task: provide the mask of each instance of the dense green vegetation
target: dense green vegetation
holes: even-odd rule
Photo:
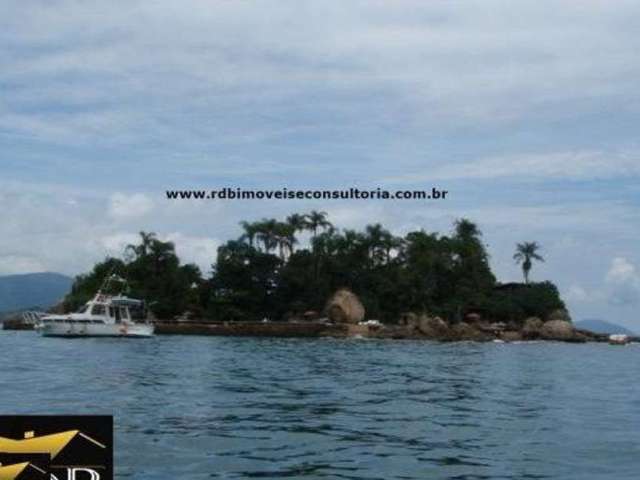
[[[91,273],[78,277],[65,304],[69,308],[75,308],[95,292],[107,274],[113,271],[129,279],[132,295],[147,299],[158,318],[171,318],[188,310],[196,317],[212,320],[259,320],[265,317],[276,320],[298,317],[309,311],[321,312],[328,297],[340,287],[348,287],[360,296],[367,310],[367,317],[395,323],[403,312],[438,314],[451,321],[461,320],[467,313],[476,312],[492,320],[517,321],[533,315],[545,317],[553,310],[565,307],[555,286],[548,282],[499,286],[490,268],[488,255],[477,225],[466,219],[458,220],[449,236],[419,230],[398,238],[379,224],[367,226],[364,231],[338,230],[329,222],[325,212],[314,211],[306,215],[295,214],[282,221],[267,219],[256,222],[241,222],[244,235],[221,246],[211,275],[205,279],[195,264],[180,264],[173,243],[160,241],[154,234],[142,232],[139,244],[128,246],[123,259],[109,258],[96,266]],[[301,247],[300,236],[308,237],[308,247]]]

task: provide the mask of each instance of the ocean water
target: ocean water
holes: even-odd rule
[[[42,338],[31,332],[0,332],[0,414],[114,414],[116,477],[139,479],[385,479],[599,479],[616,480],[640,478],[640,345],[621,347],[597,344],[571,345],[556,343],[510,344],[442,344],[412,341],[241,338],[161,336],[147,340],[83,339],[74,340]]]

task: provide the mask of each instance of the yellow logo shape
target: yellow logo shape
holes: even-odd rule
[[[16,464],[4,466],[0,465],[0,480],[15,480],[23,471],[29,467],[36,470],[42,474],[47,473],[42,470],[34,465],[27,462],[23,462]]]
[[[7,453],[34,454],[44,454],[48,453],[52,460],[65,448],[74,437],[79,436],[104,449],[106,446],[77,430],[70,430],[68,431],[36,437],[32,432],[26,432],[25,439],[20,440],[16,440],[0,437],[0,451]]]

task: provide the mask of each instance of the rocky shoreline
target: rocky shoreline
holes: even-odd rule
[[[297,337],[333,337],[337,338],[354,337],[389,339],[422,339],[440,341],[495,341],[558,340],[570,342],[605,341],[608,337],[575,330],[566,312],[562,311],[554,312],[554,316],[545,322],[538,318],[532,317],[519,324],[508,325],[504,323],[484,321],[479,314],[470,314],[466,316],[465,321],[450,323],[437,316],[421,315],[411,312],[404,313],[396,324],[384,324],[375,320],[365,321],[366,311],[357,295],[347,289],[338,289],[327,302],[324,309],[325,317],[320,319],[314,311],[306,321],[302,317],[291,316],[289,321],[237,322],[209,322],[184,316],[172,322],[164,321],[156,321],[156,334],[243,336]]]
[[[559,341],[573,343],[598,342],[609,342],[609,335],[576,329],[568,322],[560,321],[551,321],[537,329],[533,328],[538,322],[530,321],[526,328],[519,330],[505,329],[500,325],[482,323],[474,325],[464,322],[451,325],[436,317],[425,317],[416,323],[403,325],[387,325],[371,322],[355,324],[324,322],[208,322],[204,321],[156,322],[156,333],[160,335],[201,335],[224,336],[248,336],[294,338],[318,338],[322,337],[341,338],[357,337],[379,339],[427,340],[445,342],[471,341],[482,342],[500,341],[509,342],[542,341]]]
[[[575,328],[567,311],[562,309],[552,311],[547,318],[530,317],[520,321],[497,322],[486,319],[476,312],[467,313],[461,321],[451,322],[437,316],[407,312],[401,315],[396,324],[385,324],[375,320],[365,320],[366,312],[358,297],[348,289],[339,289],[327,302],[324,309],[325,316],[321,318],[317,312],[306,312],[301,316],[292,316],[286,321],[239,321],[219,322],[194,318],[190,315],[184,315],[172,320],[152,320],[157,335],[253,336],[264,337],[297,337],[314,338],[325,337],[342,338],[357,337],[379,339],[394,339],[427,340],[445,342],[473,341],[478,342],[496,342],[559,341],[571,343],[602,342],[621,344],[640,341],[640,337],[628,337],[603,334]],[[33,323],[25,323],[21,316],[4,319],[3,330],[33,330]]]
[[[548,322],[540,328],[533,328],[538,322],[531,321],[521,329],[510,329],[502,325],[484,323],[472,324],[465,322],[450,325],[436,317],[432,318],[426,317],[415,323],[403,325],[388,325],[371,322],[356,324],[321,322],[213,322],[202,320],[178,321],[155,321],[155,333],[159,335],[241,336],[295,338],[355,338],[425,340],[444,342],[472,341],[479,342],[501,341],[508,342],[543,341],[559,341],[571,343],[602,342],[610,342],[609,334],[603,334],[575,328],[567,322],[558,321]],[[18,322],[10,321],[3,324],[4,330],[33,330],[33,326]],[[640,337],[629,337],[630,342],[640,342]]]

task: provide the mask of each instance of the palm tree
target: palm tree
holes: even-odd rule
[[[150,252],[152,248],[154,242],[157,238],[155,232],[146,232],[143,231],[139,232],[140,238],[140,244],[136,245],[130,244],[125,247],[125,254],[131,254],[135,258],[146,257]]]
[[[243,240],[247,240],[250,246],[254,248],[255,239],[259,232],[260,228],[258,223],[254,223],[243,221],[239,224],[243,227],[244,233],[241,238]]]
[[[277,222],[274,229],[274,238],[279,250],[279,255],[282,260],[284,260],[287,254],[292,255],[294,244],[298,242],[295,236],[295,229],[290,223]]]
[[[517,244],[516,252],[513,257],[517,264],[522,263],[522,267],[525,283],[529,284],[529,273],[532,267],[532,260],[536,260],[544,263],[544,258],[537,253],[541,246],[536,242],[525,242]]]
[[[292,254],[294,250],[293,247],[297,240],[295,237],[295,233],[304,231],[307,227],[307,224],[305,215],[294,213],[286,218],[286,225],[290,228],[289,237],[289,243],[288,247],[289,249],[289,253]]]
[[[365,230],[366,232],[366,241],[368,246],[370,259],[372,260],[374,264],[378,263],[382,263],[386,255],[385,239],[391,237],[390,232],[383,228],[381,224],[378,223],[373,225],[367,225]]]
[[[257,224],[257,230],[256,238],[263,243],[265,252],[268,253],[274,249],[278,246],[276,229],[277,231],[277,221],[273,219],[265,219]]]
[[[290,215],[286,218],[286,222],[292,227],[293,227],[294,231],[303,231],[306,227],[306,220],[305,216],[297,213],[295,213]]]
[[[333,225],[327,220],[327,213],[322,211],[317,211],[313,210],[306,217],[306,227],[313,232],[314,239],[317,235],[318,229],[325,229]]]

